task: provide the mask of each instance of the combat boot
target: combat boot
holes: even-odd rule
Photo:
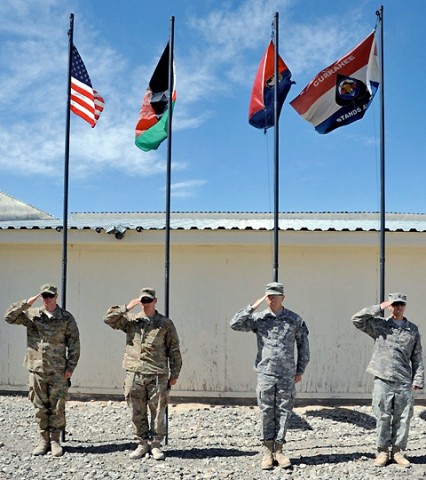
[[[155,461],[156,460],[164,460],[165,458],[165,456],[160,447],[161,447],[161,442],[157,440],[153,440],[151,444],[151,454]]]
[[[289,458],[283,454],[282,450],[283,448],[283,444],[281,443],[275,442],[275,459],[278,464],[281,468],[287,468],[291,466],[291,462]]]
[[[34,450],[33,455],[37,456],[46,454],[49,451],[50,447],[50,439],[49,432],[47,431],[41,431],[40,434],[40,438],[38,444]]]
[[[273,455],[273,451],[274,441],[268,440],[270,441],[263,441],[263,457],[261,461],[261,469],[265,470],[269,470],[273,468],[273,464],[274,460]]]
[[[404,456],[400,450],[400,448],[394,446],[392,449],[392,459],[399,465],[405,467],[409,467],[411,464],[409,460]]]
[[[141,439],[139,444],[137,448],[128,456],[133,459],[137,459],[142,458],[149,452],[149,448],[147,440],[143,440]]]
[[[374,463],[376,466],[383,467],[388,463],[389,457],[389,453],[387,448],[385,447],[379,447],[378,449],[378,453],[375,458]]]
[[[51,449],[51,453],[53,457],[59,457],[63,455],[63,450],[60,444],[60,431],[52,431],[50,435],[51,443],[50,441]]]

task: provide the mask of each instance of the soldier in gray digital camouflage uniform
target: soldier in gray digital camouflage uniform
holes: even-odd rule
[[[79,331],[75,320],[71,313],[63,309],[56,303],[58,295],[56,286],[49,284],[43,284],[39,294],[13,304],[5,311],[5,319],[8,323],[25,326],[27,330],[27,350],[24,362],[24,366],[29,370],[29,397],[34,405],[40,432],[40,440],[32,455],[45,455],[50,448],[52,455],[56,457],[61,456],[63,452],[60,442],[60,433],[65,427],[65,404],[68,397],[68,383],[78,363],[80,351]],[[42,301],[42,307],[32,307],[39,297]]]
[[[391,293],[388,301],[362,309],[351,318],[355,327],[366,333],[375,340],[373,355],[366,371],[375,376],[372,398],[372,407],[377,420],[377,444],[378,452],[374,462],[378,466],[385,466],[389,460],[389,448],[392,459],[401,466],[407,467],[411,464],[402,453],[407,444],[410,420],[413,414],[413,390],[423,389],[424,383],[424,371],[421,341],[418,326],[408,321],[404,315],[406,306],[406,295],[401,293]],[[387,308],[391,313],[390,318],[383,318],[381,311]]]
[[[113,306],[108,309],[104,318],[104,322],[114,329],[121,330],[126,333],[126,348],[123,365],[126,371],[124,390],[125,397],[132,410],[132,420],[135,433],[139,441],[138,447],[129,456],[134,459],[141,458],[150,453],[155,460],[164,460],[164,454],[161,449],[162,442],[166,433],[166,429],[164,416],[171,386],[176,384],[182,366],[182,362],[177,331],[172,321],[158,312],[155,307],[157,302],[155,289],[149,288],[143,288],[138,297],[130,301],[127,305]],[[138,305],[142,307],[142,311],[134,314],[128,312]],[[148,422],[148,408],[150,412],[150,422]]]
[[[288,423],[294,406],[295,390],[295,384],[301,381],[302,376],[309,361],[308,327],[299,315],[283,307],[284,295],[283,284],[274,281],[266,286],[265,295],[252,304],[238,311],[230,322],[231,329],[238,331],[253,332],[257,335],[257,346],[258,350],[255,365],[257,373],[257,393],[258,403],[261,415],[261,439],[264,449],[264,453],[261,464],[262,469],[272,469],[274,464],[274,458],[280,467],[285,468],[291,465],[290,459],[282,453]],[[265,301],[268,308],[259,312],[254,311]],[[295,345],[297,349],[297,359],[295,359]]]

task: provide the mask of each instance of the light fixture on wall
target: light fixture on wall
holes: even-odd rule
[[[127,229],[125,226],[121,225],[116,225],[118,226],[111,226],[106,228],[106,233],[114,235],[116,239],[120,240],[124,238],[125,233]]]

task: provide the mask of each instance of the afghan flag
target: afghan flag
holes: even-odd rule
[[[249,123],[253,126],[260,129],[267,129],[274,126],[274,99],[275,77],[274,79],[275,48],[274,43],[271,41],[264,54],[260,63],[254,82],[249,107]],[[290,71],[280,56],[278,56],[278,103],[277,108],[279,117],[282,106],[293,83]]]
[[[328,133],[340,127],[362,119],[372,101],[380,83],[380,74],[374,30],[370,35],[351,51],[322,71],[314,78],[290,104],[301,116],[315,127],[316,131],[322,134]]]
[[[172,109],[176,100],[175,81],[175,66],[173,58],[173,83],[170,90],[168,85],[169,59],[169,43],[168,43],[155,69],[145,93],[138,119],[135,131],[136,134],[135,141],[136,146],[144,151],[156,150],[162,142],[167,138],[168,121],[169,117],[168,107],[169,91],[172,90]]]

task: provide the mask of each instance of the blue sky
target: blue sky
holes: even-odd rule
[[[102,94],[107,105],[95,130],[71,113],[69,212],[165,211],[166,141],[155,152],[143,152],[134,146],[134,128],[147,83],[168,39],[171,14],[175,17],[175,55],[177,74],[177,100],[173,119],[172,172],[172,211],[253,211],[268,212],[273,210],[273,130],[266,135],[247,124],[247,111],[254,76],[271,34],[271,25],[275,11],[280,13],[280,52],[293,74],[294,82],[280,117],[280,210],[289,212],[354,211],[379,211],[380,116],[378,94],[363,120],[321,136],[288,104],[316,74],[358,44],[375,27],[378,2],[369,0],[354,2],[306,0],[170,0],[161,2],[149,0],[2,0],[0,7],[0,190],[58,217],[62,218],[69,15],[75,13],[74,41],[88,69],[94,87]],[[401,1],[384,0],[385,52],[386,211],[426,213],[424,109],[423,80],[426,76],[424,57],[426,2],[422,0]]]

